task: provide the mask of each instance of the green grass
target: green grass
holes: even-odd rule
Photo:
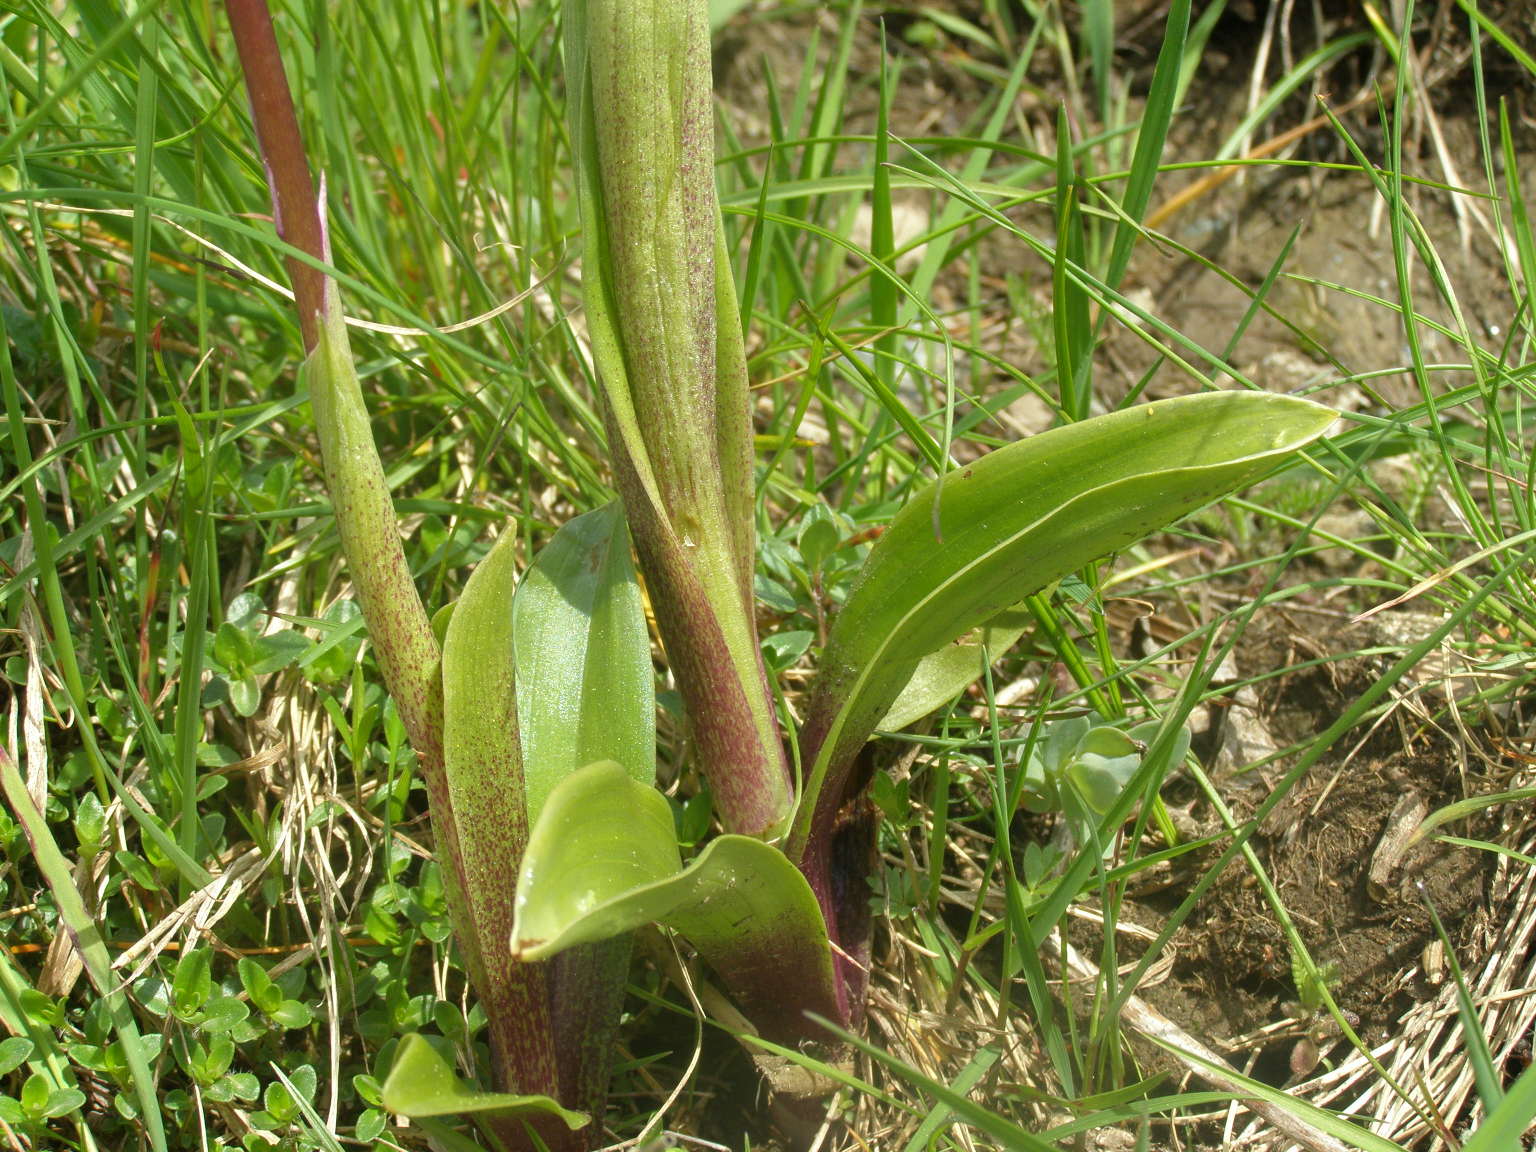
[[[1356,1060],[1388,1132],[1273,1095],[1272,1106],[1358,1147],[1429,1147],[1430,1133],[1493,1115],[1465,1147],[1503,1147],[1536,1116],[1531,1084],[1467,996],[1462,1019],[1484,1103],[1447,1117],[1430,1089],[1366,1058],[1324,954],[1271,864],[1266,823],[1378,725],[1473,764],[1446,838],[1492,857],[1530,851],[1517,807],[1502,827],[1475,822],[1478,796],[1517,789],[1536,615],[1531,287],[1536,260],[1513,89],[1536,81],[1520,31],[1467,0],[1440,33],[1480,49],[1462,74],[1476,96],[1457,189],[1414,140],[1452,112],[1442,90],[1391,72],[1403,31],[1355,18],[1262,75],[1256,99],[1192,152],[1187,128],[1215,80],[1222,5],[1172,4],[1167,39],[1116,27],[1117,6],[986,2],[962,7],[746,4],[727,35],[745,38],[724,90],[719,172],[758,406],[760,610],[786,718],[794,717],[803,670],[871,535],[926,478],[1018,434],[1008,413],[1031,399],[1053,418],[1202,387],[1274,387],[1250,366],[1258,331],[1312,353],[1318,399],[1366,398],[1307,461],[1031,603],[1036,626],[956,708],[887,744],[875,791],[884,821],[874,899],[886,925],[868,1028],[838,1106],[849,1128],[826,1147],[1049,1146],[1112,1124],[1161,1147],[1173,1122],[1220,1115],[1231,1092],[1197,1087],[1139,1037],[1128,1008],[1201,910],[1250,885],[1290,970],[1340,1026],[1334,1064]],[[218,7],[23,4],[0,24],[4,271],[0,275],[0,664],[9,688],[0,850],[0,1144],[25,1148],[425,1146],[380,1111],[377,1089],[399,1036],[416,1029],[448,1037],[473,1073],[479,1020],[455,957],[413,759],[349,595],[303,398],[293,393],[299,343],[231,47]],[[326,173],[336,273],[358,318],[410,332],[352,331],[418,585],[431,611],[453,599],[496,522],[512,516],[528,548],[612,493],[571,265],[577,252],[554,5],[281,5],[277,23],[312,157]],[[635,965],[608,1125],[617,1138],[637,1136],[680,1083],[667,1125],[744,1147],[735,1101],[754,1099],[753,1073],[717,1027],[690,1079],[697,1017],[670,948],[653,940]],[[1304,262],[1294,232],[1259,277],[1231,270],[1182,222],[1211,207],[1215,188],[1149,233],[1142,220],[1211,170],[1346,190],[1391,273],[1383,284]],[[1096,844],[1062,844],[1048,823],[1015,819],[1021,760],[1054,717],[1085,709],[1166,723]],[[1198,758],[1170,762],[1176,727],[1246,687],[1265,692],[1311,666],[1351,677],[1348,704],[1247,773],[1267,782],[1259,801]],[[1432,623],[1406,641],[1338,629],[1288,667],[1246,662],[1286,612],[1326,609],[1344,618],[1408,593]],[[1243,296],[1238,320],[1203,344],[1175,305],[1135,291],[1170,260],[1189,261]],[[1390,321],[1401,349],[1367,364],[1315,340],[1287,291],[1297,285]],[[1384,90],[1277,155],[1240,152],[1322,112],[1299,96],[1351,63],[1375,70]],[[663,696],[661,767],[686,830],[705,831],[683,730]],[[1405,690],[1442,647],[1484,674],[1469,696]],[[1149,603],[1178,630],[1133,647],[1115,613],[1126,597]],[[1170,867],[1185,878],[1148,925],[1137,885]],[[1174,797],[1201,804],[1212,820],[1195,838],[1177,830]],[[48,945],[63,926],[83,942],[84,973]],[[1467,206],[1469,242],[1487,265],[1464,261],[1450,204]],[[1062,983],[1067,937],[1098,975]],[[771,1129],[763,1109],[746,1121],[753,1148]],[[1217,672],[1233,651],[1246,660],[1237,684]],[[1220,1118],[1183,1132],[1213,1147]],[[954,106],[926,121],[934,82]],[[1420,9],[1415,43],[1443,16]]]

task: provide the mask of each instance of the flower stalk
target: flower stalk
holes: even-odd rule
[[[730,831],[770,837],[783,829],[791,811],[791,779],[756,638],[752,576],[755,559],[751,425],[745,361],[715,189],[708,5],[702,0],[585,0],[567,6],[566,60],[585,247],[582,272],[587,319],[627,516],[706,777],[723,823]]]
[[[322,267],[331,263],[327,233],[266,0],[227,0],[226,6],[246,84],[280,238],[310,258],[286,257],[306,354],[299,381],[309,391],[326,482],[348,568],[388,690],[395,701],[423,776],[451,917],[470,981],[486,1008],[494,1085],[499,1090],[559,1098],[561,1088],[550,1024],[550,966],[513,963],[509,951],[515,871],[507,863],[519,859],[526,840],[509,650],[501,700],[505,728],[497,745],[475,744],[460,753],[457,774],[446,764],[441,652],[405,557],[391,496],[350,351],[339,289]],[[524,1119],[499,1117],[486,1122],[510,1149],[532,1146]],[[585,1147],[586,1138],[556,1123],[537,1122],[540,1138],[552,1149]]]

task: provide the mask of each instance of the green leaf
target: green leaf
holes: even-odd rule
[[[808,515],[799,532],[797,544],[808,571],[819,571],[841,542],[842,534],[836,521],[824,505],[813,505],[812,513]]]
[[[310,641],[298,632],[283,630],[255,638],[259,658],[249,670],[256,674],[267,674],[281,670],[290,666],[311,648]]]
[[[1478,1128],[1463,1144],[1463,1152],[1495,1152],[1500,1149],[1517,1147],[1536,1115],[1536,1065],[1528,1065],[1503,1098],[1493,1107]]]
[[[1233,1093],[1233,1099],[1256,1098],[1286,1111],[1300,1122],[1364,1152],[1402,1152],[1402,1146],[1353,1123],[1341,1115],[1318,1106],[1305,1099],[1244,1075],[1223,1062],[1213,1062],[1200,1053],[1182,1048],[1171,1040],[1149,1032],[1145,1034],[1146,1039],[1175,1055],[1179,1059],[1211,1070],[1215,1075],[1209,1078],[1222,1089]],[[1506,1148],[1515,1146],[1507,1144],[1484,1144],[1477,1152],[1487,1152],[1495,1147]],[[1473,1149],[1474,1141],[1463,1144],[1463,1152]]]
[[[517,578],[515,532],[504,532],[473,572],[447,624],[442,649],[444,768],[452,820],[458,831],[467,906],[484,908],[505,882],[506,860],[516,860],[526,837],[521,758],[514,689],[511,606]],[[480,949],[498,947],[478,925],[475,965],[488,954]]]
[[[299,1112],[293,1096],[285,1084],[275,1081],[268,1084],[263,1093],[262,1100],[264,1108],[270,1117],[280,1125],[291,1121]]]
[[[269,1015],[273,1021],[286,1029],[295,1029],[307,1027],[314,1020],[310,1008],[302,1002],[294,1000],[283,1000]]]
[[[252,638],[241,628],[227,620],[218,627],[213,646],[213,656],[234,678],[246,675],[259,658],[260,654]]]
[[[352,1084],[360,1099],[371,1108],[377,1108],[382,1107],[381,1086],[375,1077],[365,1074],[353,1075]]]
[[[533,830],[520,874],[512,953],[520,959],[543,959],[578,944],[603,940],[656,921],[682,934],[714,969],[750,1019],[771,1036],[782,1020],[803,1036],[802,1010],[822,1011],[836,1003],[831,955],[821,911],[804,877],[778,849],[751,837],[724,834],[683,868],[670,807],[660,793],[631,779],[620,765],[600,761],[582,769],[556,786]]]
[[[504,961],[511,930],[516,861],[521,858],[527,835],[523,767],[514,684],[513,603],[517,581],[517,533],[506,530],[476,567],[447,622],[442,648],[443,758],[447,805],[433,804],[433,822],[451,821],[458,843],[458,885],[465,911],[456,927],[471,980],[487,1010],[494,1043],[518,1062],[506,1082],[554,1094],[559,1092],[555,1053],[549,1043],[551,1007],[546,973]],[[519,1034],[540,1038],[532,1043],[516,1043]],[[435,932],[423,924],[426,936]]]
[[[289,1091],[290,1096],[296,1101],[313,1102],[318,1082],[316,1069],[311,1064],[303,1064],[294,1069],[285,1077],[277,1066],[273,1064],[273,1069],[278,1075],[280,1080]]]
[[[1302,399],[1270,394],[1213,392],[1156,402],[1063,426],[993,452],[945,477],[906,505],[871,551],[861,575],[834,624],[802,734],[814,763],[789,841],[791,857],[804,854],[813,819],[825,822],[841,794],[852,757],[888,710],[920,660],[1048,584],[1105,554],[1127,546],[1209,502],[1262,477],[1286,456],[1322,434],[1337,413]]]
[[[411,1032],[400,1041],[392,1067],[381,1089],[381,1100],[386,1111],[415,1119],[476,1113],[529,1114],[547,1114],[559,1117],[572,1131],[584,1127],[589,1119],[585,1114],[565,1109],[548,1096],[529,1096],[480,1091],[459,1078],[425,1037]]]
[[[1026,610],[1008,610],[971,633],[928,654],[919,661],[910,678],[877,726],[882,731],[897,731],[928,715],[957,697],[963,690],[982,676],[988,654],[994,660],[1013,646],[1023,634],[1033,617]]]
[[[450,602],[437,609],[432,615],[430,621],[430,626],[434,636],[440,646],[445,641],[447,628],[457,602]]]
[[[528,818],[532,825],[551,790],[572,771],[597,760],[613,760],[623,765],[633,780],[649,786],[655,775],[655,715],[654,678],[644,608],[629,553],[629,541],[621,504],[614,502],[563,524],[536,558],[520,583],[512,608],[518,727],[521,733]]]
[[[194,1014],[207,1002],[212,987],[211,972],[211,950],[207,948],[196,948],[183,953],[178,961],[172,984],[172,1004],[174,1012],[184,1019]]]
[[[246,992],[251,1003],[264,1013],[270,1015],[282,1002],[282,992],[276,986],[262,965],[248,957],[242,957],[237,963],[237,970],[242,986]]]
[[[384,1114],[376,1109],[370,1108],[363,1111],[358,1117],[354,1130],[354,1138],[367,1144],[371,1142],[382,1134],[386,1125],[386,1118]]]
[[[814,632],[807,630],[793,630],[774,634],[764,639],[761,643],[765,661],[770,669],[781,672],[791,667],[809,648],[815,637]]]
[[[229,681],[229,694],[230,702],[237,714],[243,717],[250,717],[256,712],[260,705],[261,698],[260,687],[255,677],[251,676]]]
[[[723,823],[736,832],[765,833],[781,829],[792,807],[791,780],[758,647],[751,595],[754,536],[751,404],[731,268],[716,200],[710,82],[708,8],[704,0],[635,0],[625,3],[572,3],[562,9],[571,138],[584,243],[583,297],[595,368],[606,399],[615,470],[688,722]]]
[[[198,1024],[204,1031],[212,1033],[228,1031],[245,1021],[249,1015],[249,1006],[232,996],[216,996],[206,1002],[206,1013]]]
[[[42,1118],[49,1119],[64,1116],[81,1108],[87,1102],[84,1093],[74,1088],[60,1088],[50,1093],[43,1109]]]
[[[24,1083],[19,1099],[23,1109],[32,1119],[41,1119],[47,1106],[51,1091],[48,1077],[41,1072],[35,1072]]]
[[[34,1050],[33,1042],[23,1037],[9,1037],[0,1041],[0,1076],[8,1074],[30,1058]]]
[[[210,1043],[203,1065],[203,1069],[209,1080],[215,1080],[225,1075],[231,1065],[235,1052],[234,1043],[227,1038],[221,1037]]]
[[[1067,774],[1080,795],[1093,811],[1101,815],[1108,812],[1140,765],[1141,754],[1134,741],[1124,732],[1109,727],[1098,727],[1090,731],[1079,748],[1077,756],[1067,769]]]
[[[29,987],[22,990],[19,997],[20,1007],[31,1022],[52,1028],[62,1027],[64,1022],[64,1009],[62,1004],[54,998]]]
[[[336,513],[335,522],[372,645],[413,746],[421,753],[424,771],[435,774],[435,757],[425,753],[439,746],[438,647],[404,555],[389,485],[378,453],[349,344],[339,292],[334,282],[326,279],[325,300],[314,350],[299,369],[299,386],[308,393],[322,452],[327,490]],[[350,660],[339,671],[350,672]],[[306,661],[319,655],[313,650]]]
[[[101,802],[94,792],[86,792],[80,799],[74,818],[74,826],[82,857],[93,855],[99,850],[104,835],[105,823],[105,811]]]

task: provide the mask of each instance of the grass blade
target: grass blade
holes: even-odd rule
[[[1176,99],[1192,0],[1173,0],[1166,19],[1166,32],[1158,56],[1138,132],[1125,191],[1121,201],[1122,216],[1117,225],[1104,284],[1117,290],[1125,274],[1139,230],[1139,223],[1145,214],[1167,137]]]
[[[1517,1148],[1536,1115],[1536,1063],[1528,1067],[1478,1128],[1462,1145],[1462,1152],[1501,1152],[1505,1149]]]

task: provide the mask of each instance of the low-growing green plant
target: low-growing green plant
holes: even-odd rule
[[[1119,796],[1130,786],[1149,748],[1158,737],[1162,721],[1151,719],[1127,729],[1106,723],[1095,714],[1057,719],[1027,745],[1020,767],[1017,786],[1020,806],[1036,813],[1062,813],[1061,831],[1072,840],[1071,847],[1086,846],[1098,842],[1100,820],[1110,812]],[[1190,732],[1181,727],[1166,754],[1168,763],[1180,763],[1190,746]],[[1101,855],[1112,852],[1112,842],[1100,845]]]
[[[517,532],[503,531],[453,604],[430,616],[404,559],[392,502],[353,363],[325,229],[264,0],[227,0],[308,353],[302,369],[342,544],[374,649],[427,785],[447,914],[488,1021],[490,1092],[459,1081],[447,1051],[418,1036],[402,1041],[387,1081],[365,1100],[436,1128],[447,1116],[470,1115],[503,1147],[583,1148],[595,1144],[633,930],[651,922],[672,926],[701,954],[759,1037],[794,1049],[819,1040],[824,1056],[861,1023],[867,976],[875,819],[860,751],[878,727],[915,718],[951,697],[980,672],[980,654],[1019,636],[1021,605],[1058,580],[1268,472],[1327,428],[1333,412],[1295,397],[1216,391],[1092,417],[1074,401],[1072,422],[959,466],[913,419],[903,421],[938,476],[905,504],[869,552],[826,630],[798,734],[785,740],[757,633],[753,439],[743,335],[715,190],[708,5],[700,0],[575,0],[564,8],[567,101],[585,246],[582,270],[586,322],[621,502],[567,522],[524,570]],[[684,861],[672,808],[656,790],[653,671],[631,540],[723,834]],[[1139,762],[1132,733],[1068,722],[1025,790],[1034,803],[1063,805],[1071,796],[1084,845],[1108,830],[1093,825]],[[238,615],[214,637],[213,661],[238,712],[254,706],[257,675],[295,655],[251,634]],[[818,514],[795,537],[816,611],[842,526]],[[259,1114],[278,1124],[308,1105],[285,1086],[272,1086]],[[252,972],[246,990],[255,1009],[276,1022],[292,1010]],[[799,658],[818,637],[812,630],[769,648],[776,667]],[[222,1048],[194,1051],[192,1075],[217,1078]],[[197,962],[189,961],[185,1011],[205,1012]],[[1086,369],[1069,373],[1082,401]],[[881,266],[882,293],[900,283]]]

